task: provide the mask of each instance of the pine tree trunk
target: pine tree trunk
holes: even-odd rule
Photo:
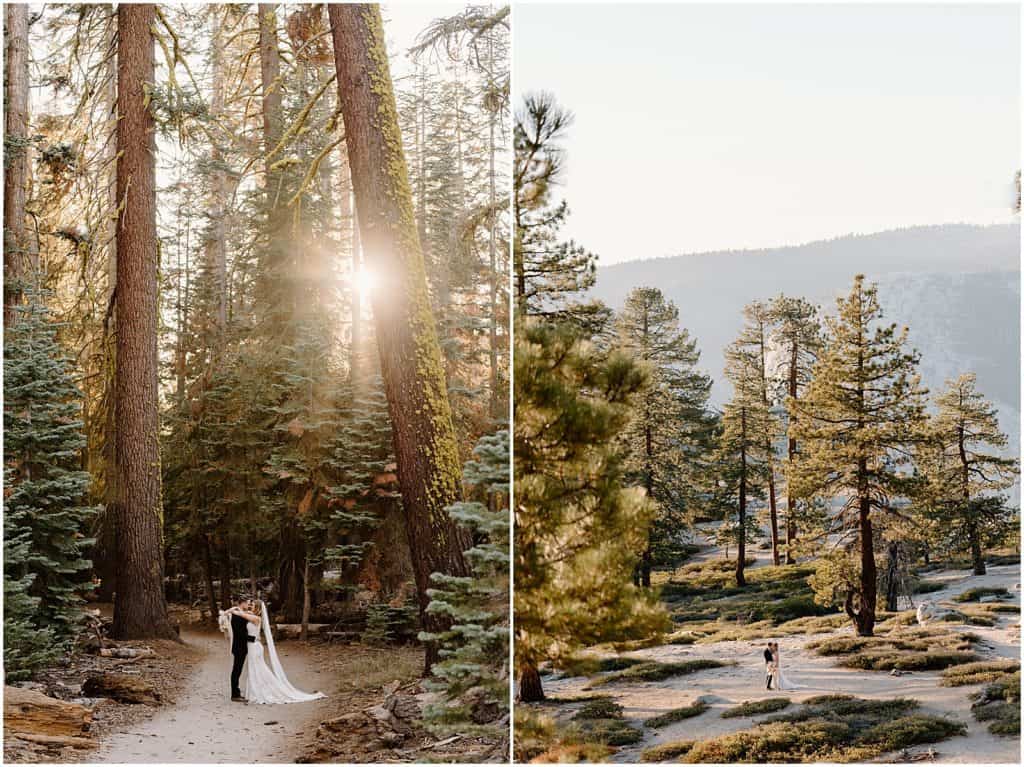
[[[329,5],[340,103],[343,118],[360,228],[377,282],[372,301],[381,366],[390,415],[399,486],[419,600],[420,618],[427,631],[442,629],[445,623],[427,612],[431,572],[468,576],[469,571],[463,555],[471,539],[447,514],[446,507],[460,498],[460,464],[438,341],[428,295],[423,257],[419,242],[389,69],[379,5]],[[437,660],[437,647],[427,645],[426,670]]]
[[[215,345],[218,352],[224,344],[227,321],[227,287],[225,210],[228,183],[223,165],[224,159],[222,147],[215,141],[211,151],[211,162],[213,166],[210,179],[209,206],[210,229],[204,242],[206,254],[207,267],[214,276],[216,287],[216,332]],[[216,119],[222,117],[224,109],[224,67],[222,45],[222,9],[218,7],[213,11],[214,25],[211,34],[211,80],[210,114]]]
[[[796,562],[794,548],[797,538],[796,511],[796,500],[791,488],[791,482],[787,478],[787,541],[786,564],[792,564]],[[798,364],[799,354],[798,345],[794,342],[791,348],[788,375],[788,394],[795,401],[798,391]],[[787,452],[791,475],[795,465],[797,452],[797,441],[792,435],[792,428],[789,428],[787,438]]]
[[[534,665],[525,663],[521,665],[519,680],[519,700],[524,703],[537,702],[544,700],[545,696],[543,691],[541,678],[538,670]]]
[[[109,331],[112,318],[116,327],[116,313],[114,309],[117,267],[117,149],[116,140],[109,139],[106,143],[103,160],[107,167],[107,218],[106,222],[107,256],[107,299],[110,315],[104,320],[104,391],[103,402],[104,416],[102,457],[104,470],[104,513],[100,519],[98,533],[100,557],[94,557],[94,570],[100,579],[100,586],[96,593],[97,599],[103,602],[112,602],[116,591],[116,522],[120,518],[122,503],[120,496],[116,447],[115,393],[116,339]],[[117,56],[111,53],[104,68],[107,79],[104,107],[109,116],[108,128],[110,136],[115,136],[117,128]],[[115,17],[107,20],[107,32],[105,44],[110,51],[116,50],[117,30]],[[107,9],[114,17],[114,8],[111,4]]]
[[[779,534],[774,473],[774,469],[769,466],[769,476],[768,480],[770,523],[772,553],[773,565],[777,566],[780,564],[779,543]]]
[[[3,224],[4,230],[4,326],[10,327],[16,319],[15,306],[22,302],[22,283],[29,278],[29,236],[26,221],[26,202],[28,190],[29,158],[29,115],[28,111],[29,77],[28,25],[29,5],[22,3],[4,4],[6,36],[5,41],[5,71],[4,200]]]
[[[211,622],[216,623],[218,615],[217,596],[214,588],[213,569],[213,562],[209,537],[205,533],[202,537],[203,544],[204,566],[204,575],[208,602],[210,610]]]
[[[309,561],[307,556],[304,567],[303,582],[303,596],[300,635],[300,641],[308,641],[308,628],[310,616],[311,604]]]
[[[117,527],[117,584],[112,635],[120,639],[177,637],[168,617],[164,591],[164,561],[159,436],[157,346],[158,298],[158,261],[156,224],[155,165],[156,146],[153,117],[146,105],[145,85],[155,81],[154,44],[150,31],[155,23],[155,6],[151,4],[118,5],[118,129],[117,195],[123,207],[117,222],[117,332],[115,388],[116,448],[123,503]]]
[[[746,434],[746,410],[741,408],[741,438],[740,461],[740,472],[738,494],[738,520],[739,524],[737,552],[737,560],[735,576],[737,586],[743,588],[746,584],[745,580],[746,522],[747,488]]]
[[[232,596],[231,569],[231,563],[227,543],[221,542],[219,549],[220,581],[220,593],[221,609],[228,610],[233,604]]]
[[[279,143],[283,133],[282,88],[276,14],[276,4],[262,4],[258,5],[262,105],[265,163],[265,200],[268,218],[268,244],[263,262],[260,266],[260,281],[264,291],[264,300],[268,303],[266,320],[273,327],[282,326],[287,319],[290,300],[283,299],[280,293],[280,281],[286,277],[288,218],[282,186],[282,172],[274,168],[274,163],[281,159],[280,155],[273,158],[269,154]]]
[[[987,571],[983,555],[979,533],[976,525],[972,523],[968,527],[968,537],[970,548],[974,575],[985,575]]]
[[[899,585],[898,581],[899,575],[899,546],[897,542],[891,541],[887,545],[886,580],[886,610],[890,612],[898,612]]]
[[[860,499],[859,516],[861,563],[860,588],[860,602],[859,609],[856,615],[856,628],[859,636],[873,636],[877,598],[877,573],[873,545],[873,528],[870,516],[870,500],[866,497]]]

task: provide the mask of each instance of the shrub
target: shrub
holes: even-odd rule
[[[617,703],[609,696],[597,696],[583,705],[573,716],[573,720],[588,719],[613,718],[622,716],[623,707]]]
[[[622,670],[646,662],[642,659],[625,656],[597,657],[593,656],[571,656],[560,661],[559,667],[566,676],[589,676],[597,673]]]
[[[976,602],[985,596],[1009,597],[1009,593],[1006,588],[998,587],[979,587],[970,589],[954,597],[955,601],[960,602]]]
[[[949,669],[943,672],[941,682],[942,686],[960,686],[978,684],[995,681],[1007,674],[1020,669],[1020,663],[1012,660],[1004,660],[1000,661],[985,661],[960,665]]]
[[[932,593],[944,589],[947,585],[940,582],[921,579],[915,584],[912,590],[914,594],[919,594]]]
[[[857,740],[857,744],[878,746],[882,752],[894,751],[918,744],[935,742],[958,735],[966,735],[967,729],[965,724],[940,717],[919,715],[910,715],[893,720],[879,723],[864,732]]]
[[[732,708],[725,711],[720,715],[724,718],[745,717],[750,717],[762,714],[776,712],[786,708],[791,704],[791,700],[787,698],[770,698],[757,701],[746,701]]]
[[[722,667],[730,664],[710,659],[693,659],[695,660],[668,663],[651,661],[638,664],[596,680],[591,685],[598,685],[622,681],[660,681],[671,677],[689,674],[708,669]]]
[[[695,743],[694,741],[680,741],[664,744],[644,749],[641,755],[641,762],[662,762],[674,760],[687,754],[693,747]]]
[[[699,742],[672,744],[645,752],[645,761],[673,758],[694,763],[851,761],[867,761],[883,753],[922,743],[930,743],[967,732],[963,724],[942,718],[912,714],[918,703],[910,699],[867,700],[845,695],[824,695],[809,699],[795,712],[772,717],[749,729]]]
[[[840,664],[846,667],[880,671],[901,670],[909,671],[940,670],[954,665],[971,663],[978,660],[978,656],[971,652],[942,651],[926,652],[888,653],[858,653],[844,657]]]
[[[1002,677],[986,687],[981,693],[975,696],[976,702],[972,704],[972,712],[977,721],[989,721],[988,730],[997,735],[1020,735],[1020,671],[1018,670]]]
[[[684,707],[673,709],[663,714],[648,719],[644,721],[644,726],[657,729],[679,721],[701,715],[708,710],[709,706],[704,700],[697,700],[692,705]]]

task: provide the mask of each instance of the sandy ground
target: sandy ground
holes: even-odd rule
[[[779,637],[780,655],[789,679],[802,687],[790,693],[764,690],[763,642],[733,641],[687,646],[666,645],[641,650],[629,654],[666,662],[699,658],[734,661],[736,665],[650,683],[619,683],[595,688],[594,692],[613,695],[624,708],[625,718],[639,721],[692,703],[703,695],[712,707],[702,715],[656,730],[646,728],[643,742],[620,748],[611,758],[618,762],[637,762],[644,748],[674,741],[706,738],[748,728],[756,721],[750,718],[721,718],[721,712],[742,702],[782,696],[790,697],[795,703],[819,694],[839,693],[868,698],[912,697],[921,703],[921,712],[947,715],[968,724],[968,734],[935,744],[939,761],[953,763],[1019,763],[1021,739],[994,736],[971,716],[969,694],[980,689],[980,685],[954,688],[938,686],[939,672],[917,672],[897,677],[885,673],[835,667],[833,658],[818,656],[804,648],[808,643],[826,636],[853,635],[851,627],[830,634]],[[947,589],[924,596],[937,603],[975,586],[1004,586],[1020,604],[1020,565],[991,567],[986,576],[972,576],[968,570],[930,572],[926,578],[948,582]],[[983,638],[976,651],[984,658],[1018,658],[1020,653],[1019,616],[1003,616],[995,628],[962,627]],[[586,678],[545,679],[545,691],[557,695],[585,694]]]
[[[315,730],[329,701],[270,706],[235,703],[229,700],[231,658],[226,642],[221,635],[183,632],[185,641],[204,652],[173,706],[162,708],[149,720],[132,726],[128,731],[109,736],[98,749],[89,753],[86,760],[97,763],[290,763],[295,759],[303,734]],[[300,689],[308,691],[321,690],[331,696],[329,676],[312,663],[308,650],[302,644],[283,642],[277,645],[279,656],[291,682]]]

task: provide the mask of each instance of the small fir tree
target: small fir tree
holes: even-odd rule
[[[39,291],[28,290],[26,304],[16,307],[17,321],[6,331],[4,372],[5,536],[5,663],[7,674],[24,675],[52,657],[45,647],[58,654],[74,640],[83,615],[82,606],[90,564],[84,554],[94,542],[83,534],[96,510],[84,504],[90,481],[88,473],[80,470],[81,452],[85,445],[81,412],[81,395],[73,381],[71,363],[58,344],[57,329]]]
[[[509,583],[509,436],[504,429],[480,439],[474,451],[474,458],[465,465],[464,480],[475,498],[448,506],[452,517],[472,531],[477,544],[464,553],[472,568],[472,576],[464,577],[434,574],[429,611],[446,617],[452,625],[444,632],[420,635],[421,640],[438,642],[440,661],[431,668],[436,680],[430,686],[443,692],[443,701],[426,709],[426,720],[439,733],[456,727],[460,733],[475,723],[494,735],[505,729],[494,724],[508,709],[508,651],[509,629],[508,603]]]

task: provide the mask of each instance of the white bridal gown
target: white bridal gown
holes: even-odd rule
[[[249,703],[260,704],[284,704],[310,701],[326,697],[322,692],[306,693],[296,688],[288,681],[277,655],[269,625],[268,616],[265,604],[261,602],[261,626],[247,622],[247,633],[256,640],[248,643],[248,652],[245,665],[246,697]],[[270,660],[269,667],[264,657],[264,646],[260,639],[260,627],[264,628]]]

